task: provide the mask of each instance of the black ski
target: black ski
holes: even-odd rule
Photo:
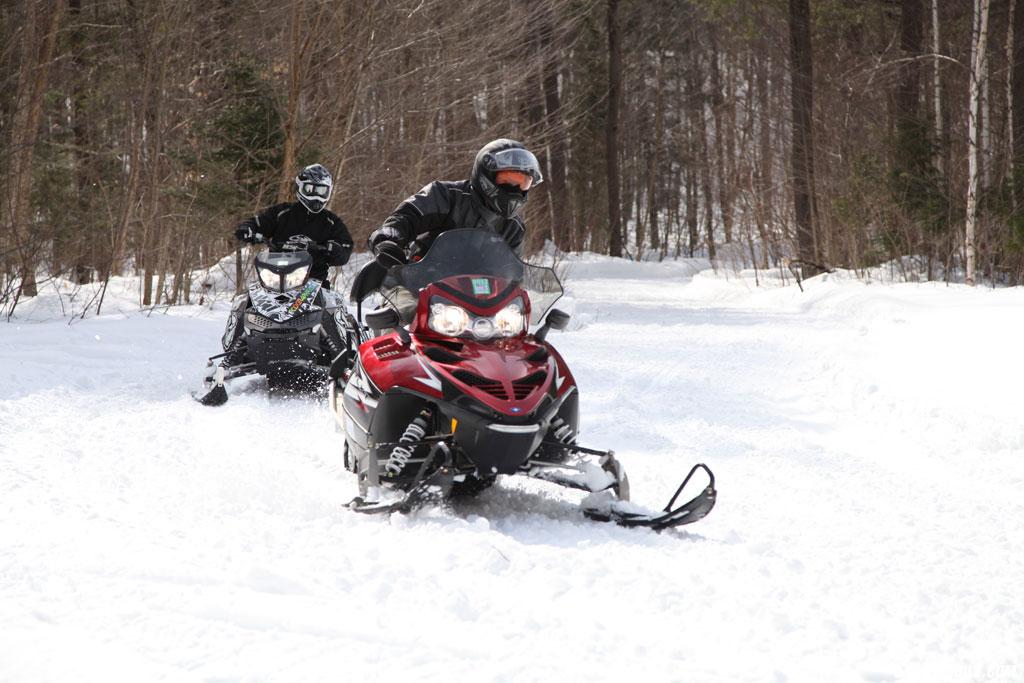
[[[584,509],[584,515],[598,521],[609,521],[625,527],[645,527],[658,531],[696,522],[705,517],[714,507],[717,495],[713,473],[705,464],[699,463],[693,467],[661,513],[649,515],[618,510],[612,505],[606,510]],[[700,469],[704,470],[709,478],[709,483],[697,496],[682,504],[675,506],[676,501],[693,476]]]

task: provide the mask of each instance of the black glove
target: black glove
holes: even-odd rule
[[[333,240],[329,240],[325,246],[325,251],[332,265],[344,265],[349,259],[351,252],[351,245],[343,244]]]
[[[251,243],[261,242],[263,238],[260,233],[255,233],[249,225],[242,225],[237,228],[234,233],[235,237],[239,240]]]
[[[373,246],[373,252],[377,263],[386,268],[390,268],[399,265],[403,265],[407,263],[405,251],[398,245],[394,242],[389,240],[383,240]]]

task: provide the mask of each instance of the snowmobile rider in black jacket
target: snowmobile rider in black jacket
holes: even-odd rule
[[[305,238],[322,249],[309,250],[313,260],[308,277],[322,281],[322,289],[330,289],[327,267],[344,265],[349,259],[353,244],[350,234],[344,222],[326,207],[333,191],[333,180],[329,171],[320,164],[312,164],[300,170],[295,179],[297,201],[277,204],[269,207],[239,224],[234,233],[237,239],[252,243],[267,242],[273,251],[282,251],[290,240],[292,245],[301,246]],[[226,352],[221,364],[227,368],[245,361],[242,317],[245,307],[244,302],[240,302],[231,313],[237,320],[223,344]],[[321,332],[325,351],[333,356],[342,343],[340,334],[333,315],[325,315]]]
[[[528,191],[543,180],[537,158],[519,142],[508,139],[497,139],[485,145],[476,155],[470,179],[459,181],[434,181],[401,203],[383,225],[371,234],[368,241],[377,265],[387,268],[421,258],[439,234],[450,229],[471,228],[491,231],[503,237],[518,256],[522,254],[525,225],[520,215],[527,200]],[[385,278],[382,293],[391,305],[399,312],[402,324],[408,324],[414,316],[417,302],[416,294],[397,286],[395,282]]]
[[[324,249],[311,252],[313,262],[309,277],[322,281],[324,287],[329,289],[328,266],[343,266],[349,259],[353,244],[350,234],[344,222],[326,207],[333,191],[333,181],[330,172],[321,164],[314,164],[301,169],[295,179],[297,201],[281,203],[271,206],[242,222],[234,231],[237,239],[248,242],[268,242],[272,250],[280,251],[290,238],[303,235]]]

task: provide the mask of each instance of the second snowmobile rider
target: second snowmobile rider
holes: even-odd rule
[[[313,262],[309,277],[322,281],[324,287],[329,289],[328,266],[343,266],[349,259],[353,244],[349,231],[341,218],[326,208],[333,190],[333,180],[329,171],[320,164],[314,164],[301,169],[295,179],[297,201],[276,204],[245,220],[235,230],[236,239],[248,242],[268,241],[272,250],[279,251],[290,238],[303,235],[324,249],[311,252]]]
[[[234,232],[236,239],[252,243],[267,242],[272,250],[279,251],[293,238],[307,238],[322,249],[310,250],[313,261],[309,274],[310,278],[320,280],[324,289],[330,289],[327,267],[344,265],[349,259],[353,244],[349,231],[341,218],[326,208],[333,189],[333,180],[329,171],[319,163],[304,167],[295,177],[297,201],[276,204],[241,222]],[[245,307],[243,300],[231,311],[236,321],[223,343],[226,353],[220,365],[228,367],[244,362],[246,346],[243,337],[244,327],[241,320]],[[329,338],[324,340],[325,349],[331,352],[341,344],[341,337],[333,315],[325,315],[321,334]]]

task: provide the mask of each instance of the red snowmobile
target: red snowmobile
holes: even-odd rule
[[[551,329],[565,329],[570,316],[550,307],[563,291],[554,270],[523,263],[500,237],[479,229],[442,232],[421,261],[391,269],[388,280],[419,294],[418,310],[408,329],[401,327],[397,312],[387,306],[362,316],[362,300],[380,285],[381,270],[372,262],[359,273],[351,291],[358,315],[346,317],[350,349],[332,365],[331,408],[345,432],[345,467],[358,476],[359,494],[348,507],[363,513],[402,511],[453,495],[478,493],[493,484],[498,475],[522,475],[589,492],[582,511],[592,519],[662,529],[695,522],[707,515],[717,500],[713,474],[704,464],[695,464],[663,511],[653,512],[631,504],[628,480],[613,452],[588,449],[576,443],[579,403],[577,386],[566,362],[545,338]],[[699,469],[709,480],[695,497],[676,506],[676,500]],[[529,333],[530,321],[544,322],[533,334]]]

